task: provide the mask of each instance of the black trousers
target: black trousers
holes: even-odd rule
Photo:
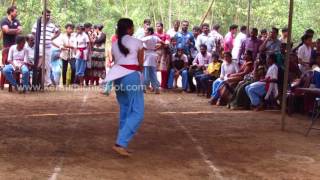
[[[63,65],[62,68],[62,77],[63,85],[66,85],[66,83],[68,64],[70,64],[71,70],[71,84],[74,84],[75,82],[75,61],[77,60],[73,59],[69,59],[71,60],[62,60]]]

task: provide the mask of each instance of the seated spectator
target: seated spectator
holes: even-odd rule
[[[193,80],[193,78],[197,76],[198,75],[203,74],[203,70],[205,70],[208,66],[208,64],[212,62],[212,54],[207,51],[207,47],[205,44],[201,44],[203,45],[200,45],[200,51],[196,56],[193,62],[191,68],[190,66],[188,75],[189,74],[188,78],[190,90],[192,90],[189,92],[193,92],[191,87],[194,87]],[[197,90],[199,93],[200,87],[200,83],[197,82]]]
[[[316,61],[317,56],[320,56],[320,39],[317,39],[315,47],[316,48],[312,50],[311,57],[311,65],[312,65],[317,62]]]
[[[300,71],[303,73],[309,70],[310,70],[310,65],[312,49],[312,36],[306,34],[302,37],[303,43],[303,45],[298,48],[298,56]]]
[[[173,83],[175,82],[174,88],[177,88],[177,80],[180,75],[182,76],[182,90],[186,92],[188,88],[188,57],[184,54],[184,50],[182,46],[178,46],[177,49],[177,53],[172,55],[172,68],[171,68],[168,80],[168,89],[172,89],[173,87]]]
[[[220,78],[216,79],[213,84],[212,87],[212,91],[211,98],[209,102],[211,104],[215,104],[219,98],[220,97],[219,92],[220,87],[223,85],[226,80],[228,80],[231,75],[238,72],[239,69],[238,64],[232,61],[232,56],[230,52],[226,52],[224,55],[225,60],[222,65],[221,67],[221,71]]]
[[[229,77],[221,87],[220,90],[220,97],[218,101],[217,105],[224,105],[229,102],[230,99],[234,91],[234,89],[240,81],[242,81],[246,75],[250,74],[252,71],[254,66],[253,63],[252,55],[252,51],[247,51],[244,56],[244,62],[240,69],[238,73],[231,74]]]
[[[272,94],[275,97],[279,96],[278,95],[278,87],[277,83],[278,79],[278,68],[275,63],[276,61],[276,57],[274,54],[270,54],[267,60],[267,63],[269,67],[265,78],[259,81],[246,86],[245,90],[250,99],[252,105],[256,111],[264,109],[263,108],[263,104],[261,100],[264,96],[264,100],[268,100]]]
[[[11,46],[9,50],[8,59],[8,64],[3,68],[3,72],[6,78],[16,91],[18,91],[18,85],[15,78],[13,77],[14,72],[21,72],[22,76],[23,85],[24,91],[28,88],[29,84],[29,77],[30,79],[28,65],[32,65],[28,62],[28,52],[25,48],[24,49],[26,40],[24,36],[17,36],[16,41],[16,45]]]
[[[197,85],[199,89],[200,93],[201,91],[203,95],[205,94],[208,88],[209,82],[211,80],[215,80],[219,77],[221,65],[221,63],[219,59],[219,55],[217,54],[213,54],[213,60],[208,66],[206,70],[205,70],[203,74],[197,75],[195,79],[196,79]]]
[[[289,82],[293,82],[295,80],[300,78],[302,74],[301,73],[300,68],[299,70],[299,65],[298,58],[296,54],[292,52],[293,53],[290,53],[289,69],[288,80]]]
[[[233,94],[229,102],[228,107],[229,108],[232,110],[250,109],[251,102],[247,94],[246,95],[245,87],[264,78],[267,70],[266,66],[265,61],[261,60],[257,60],[254,64],[254,70],[249,74],[245,76],[243,81],[240,81],[235,89]]]

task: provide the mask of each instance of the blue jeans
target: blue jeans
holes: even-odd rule
[[[3,72],[6,78],[12,86],[13,86],[17,87],[17,83],[15,78],[13,76],[14,71],[15,71],[12,65],[10,64],[6,65],[5,66],[3,69]],[[25,65],[24,64],[21,68],[22,79],[23,87],[26,88],[29,86],[29,80],[30,76],[28,67]]]
[[[188,71],[186,70],[184,70],[180,72],[180,74],[182,77],[182,88],[183,90],[187,90],[188,88]],[[168,89],[172,89],[173,87],[174,77],[176,72],[174,68],[173,67],[170,71],[169,77],[168,80]]]
[[[82,59],[77,59],[76,62],[75,67],[76,65],[76,76],[83,77],[84,77],[86,68],[87,61]]]
[[[117,98],[120,108],[120,114],[119,127],[117,139],[116,144],[126,148],[129,142],[133,137],[137,131],[143,120],[144,116],[144,98],[143,87],[141,81],[139,72],[134,72],[114,81],[116,94]],[[139,88],[133,88],[137,86]]]
[[[52,60],[51,63],[51,68],[52,78],[57,86],[58,85],[60,84],[60,80],[62,69],[62,60],[60,59],[54,59],[56,60]]]
[[[254,106],[258,106],[260,104],[261,100],[261,99],[266,93],[265,87],[265,83],[257,82],[255,83],[253,83],[245,87],[245,90],[247,94],[250,99],[252,105]]]
[[[216,100],[220,97],[219,92],[220,87],[223,85],[224,81],[219,78],[217,79],[213,82],[212,88],[212,92],[211,97]]]
[[[144,85],[147,87],[151,84],[154,90],[155,89],[159,89],[160,85],[159,81],[157,79],[157,71],[156,67],[150,66],[144,66]]]

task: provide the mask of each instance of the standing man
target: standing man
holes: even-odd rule
[[[245,52],[250,51],[252,52],[252,58],[254,62],[257,58],[259,51],[259,47],[261,46],[262,42],[262,40],[258,39],[257,34],[258,36],[258,29],[256,28],[252,28],[250,35],[250,37],[246,38],[246,40],[242,43],[238,56],[237,55],[238,62],[241,62],[243,59],[243,55],[244,57]]]
[[[192,65],[192,60],[193,62],[192,55],[192,50],[195,49],[195,41],[194,36],[192,32],[188,32],[189,22],[185,20],[183,21],[182,22],[182,31],[177,33],[175,37],[177,40],[177,45],[183,48],[184,53],[187,57],[188,59],[188,64],[189,66]],[[188,88],[190,93],[195,92],[196,88],[192,82],[193,86]],[[188,79],[190,85],[192,80],[193,79]]]
[[[267,57],[272,54],[280,54],[281,41],[278,38],[279,29],[273,27],[271,31],[268,36],[260,47],[260,53],[265,53]]]
[[[143,28],[139,28],[134,35],[134,37],[141,40],[145,35],[147,30],[151,25],[151,20],[149,19],[145,19],[143,23]]]
[[[288,28],[286,27],[282,29],[282,34],[279,40],[283,43],[287,44],[288,36]]]
[[[40,37],[39,54],[39,60],[38,67],[41,68],[43,63],[45,63],[45,86],[50,86],[52,85],[52,81],[50,77],[51,71],[51,67],[50,63],[51,59],[51,55],[52,41],[60,35],[60,31],[59,30],[50,20],[51,15],[51,11],[47,9],[46,12],[46,22],[42,22],[44,21],[42,18],[41,25],[41,33]],[[45,55],[43,52],[43,36],[44,30],[43,32],[44,27],[44,23],[46,26],[46,34]],[[35,23],[32,29],[32,33],[35,37],[36,35],[37,27],[37,23]],[[44,13],[43,11],[42,14]]]
[[[238,60],[238,57],[240,49],[242,44],[245,40],[247,37],[247,27],[245,26],[241,26],[240,31],[240,32],[236,37],[234,42],[234,46],[232,50],[232,58]],[[238,62],[240,62],[239,60]]]
[[[180,21],[179,20],[175,20],[173,26],[173,28],[168,30],[167,33],[170,37],[171,38],[176,37],[174,36],[178,33],[180,26]]]
[[[8,59],[8,55],[10,47],[15,44],[16,38],[16,36],[22,32],[22,27],[18,19],[17,18],[18,14],[16,6],[12,6],[7,9],[7,17],[4,18],[1,22],[1,29],[3,33],[3,42],[2,59],[2,63],[3,65],[7,64]],[[5,80],[3,76],[1,76],[1,80],[0,84],[2,89],[3,89],[4,82]]]
[[[169,47],[170,41],[170,36],[164,32],[163,24],[162,22],[158,22],[156,25],[156,31],[155,35],[158,36],[163,43],[159,49],[157,51],[158,56],[158,60],[157,60],[160,64],[159,68],[161,72],[161,88],[166,89],[167,89],[168,73],[169,61],[169,57],[167,56],[167,52]]]
[[[216,45],[214,54],[218,54],[220,55],[222,51],[222,49],[224,42],[223,43],[224,39],[223,36],[219,33],[220,27],[220,26],[221,25],[217,24],[215,25],[214,25],[212,30],[210,34],[213,38],[215,41],[215,45]]]
[[[238,26],[236,25],[232,25],[229,27],[229,31],[226,35],[224,39],[224,52],[229,52],[231,53],[234,46],[234,42],[235,36],[237,32]]]
[[[188,31],[189,26],[189,22],[185,20],[183,21],[182,22],[182,31],[177,33],[175,36],[175,37],[177,41],[177,45],[182,47],[184,51],[184,54],[187,55],[188,59],[189,65],[192,64],[191,53],[192,48],[196,47],[195,46],[195,40],[193,34],[193,33]]]
[[[202,34],[198,36],[196,43],[196,47],[199,53],[200,51],[200,46],[203,44],[207,46],[207,52],[211,53],[216,51],[216,46],[214,37],[210,34],[210,29],[209,24],[205,23],[202,26]]]

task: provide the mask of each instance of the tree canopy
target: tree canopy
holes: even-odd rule
[[[105,27],[104,31],[110,36],[114,33],[115,24],[120,17],[129,17],[133,19],[136,26],[141,26],[144,19],[149,18],[154,21],[162,21],[167,30],[173,21],[177,19],[181,20],[185,19],[190,21],[191,26],[199,24],[209,5],[211,0],[112,0],[48,0],[48,8],[52,11],[51,15],[54,23],[63,27],[67,22],[71,22],[75,24],[89,22],[96,24],[103,24]],[[252,0],[252,6],[251,27],[256,27],[260,29],[265,28],[269,29],[273,26],[280,28],[287,26],[288,12],[288,0]],[[247,23],[248,0],[214,0],[213,6],[205,22],[212,24],[219,23],[222,27],[222,32],[225,33],[231,24],[246,25]],[[298,41],[300,37],[307,28],[313,28],[318,34],[320,31],[320,16],[318,16],[318,9],[315,7],[320,7],[320,0],[295,0],[293,26],[293,40]],[[29,33],[33,24],[41,14],[42,8],[42,1],[36,0],[17,0],[16,5],[19,10],[19,17],[24,29],[24,34]],[[6,8],[11,5],[12,0],[0,0],[2,16],[6,16]]]

